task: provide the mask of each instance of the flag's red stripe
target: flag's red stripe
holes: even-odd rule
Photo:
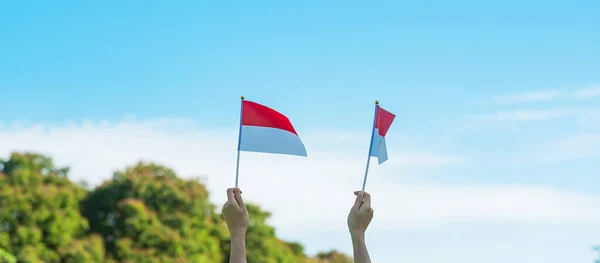
[[[395,117],[395,115],[387,111],[380,107],[378,107],[377,113],[376,128],[378,128],[378,131],[381,136],[385,137],[385,136],[389,129]]]
[[[243,104],[242,117],[242,125],[252,126],[256,126],[274,128],[285,130],[297,135],[296,131],[287,117],[280,113],[270,108],[260,104],[250,101],[244,100],[242,106]]]

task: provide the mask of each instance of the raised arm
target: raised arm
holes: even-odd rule
[[[371,199],[368,193],[360,191],[355,191],[354,193],[357,197],[348,217],[348,225],[353,244],[354,263],[371,263],[371,262],[365,241],[365,232],[373,217],[373,210],[371,207]]]
[[[230,232],[231,251],[230,256],[230,263],[246,263],[247,261],[246,257],[245,240],[249,217],[247,209],[241,196],[242,191],[238,188],[229,188],[227,192],[228,201],[223,205],[222,213],[225,219],[228,228]]]

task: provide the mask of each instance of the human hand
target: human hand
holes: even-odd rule
[[[354,193],[357,197],[354,204],[349,213],[348,218],[348,225],[350,232],[353,237],[364,237],[365,232],[373,217],[373,210],[371,207],[371,198],[369,194],[365,192],[359,191],[355,191]]]
[[[227,193],[228,201],[224,205],[222,209],[222,213],[232,238],[245,238],[247,228],[249,219],[247,208],[244,204],[243,200],[241,196],[242,191],[238,188],[228,188]]]

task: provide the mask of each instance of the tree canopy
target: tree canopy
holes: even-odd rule
[[[90,191],[68,179],[68,167],[55,167],[51,158],[39,154],[27,153],[13,153],[8,160],[0,160],[0,263],[26,262],[69,263],[110,262],[138,263],[171,262],[175,263],[200,262],[229,262],[229,234],[216,205],[210,203],[207,188],[197,180],[185,180],[177,176],[172,169],[153,163],[142,163],[114,172],[112,178]],[[277,238],[275,229],[266,223],[270,213],[253,204],[247,204],[250,215],[249,227],[246,240],[248,263],[340,263],[353,262],[349,257],[336,251],[320,253],[314,257],[307,256],[301,244],[283,241]]]
[[[1,163],[2,169],[0,175],[0,219],[2,223],[0,235],[0,247],[18,258],[19,262],[45,263],[74,262],[99,262],[103,260],[103,251],[101,239],[97,236],[90,234],[88,221],[80,213],[80,201],[86,197],[86,191],[68,180],[66,176],[68,168],[55,168],[50,158],[35,154],[12,154],[9,160]]]

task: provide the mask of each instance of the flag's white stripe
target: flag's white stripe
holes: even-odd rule
[[[381,136],[378,132],[378,129],[375,129],[374,132],[373,136],[373,140],[371,152],[371,156],[376,157],[378,157],[378,161],[380,165],[388,159],[386,145],[385,141],[385,137]]]
[[[284,130],[273,128],[254,126],[242,126],[241,133],[240,150],[245,151],[271,153],[307,156],[305,148],[299,137],[295,134]]]

